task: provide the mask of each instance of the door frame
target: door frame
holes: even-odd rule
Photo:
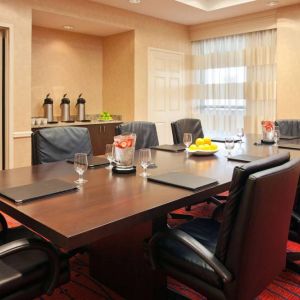
[[[13,80],[14,76],[14,72],[13,68],[14,64],[14,26],[11,24],[0,22],[0,28],[4,31],[5,39],[5,87],[4,85],[5,93],[5,154],[5,169],[13,168],[14,164],[14,147],[13,130],[14,118],[13,114],[14,98],[14,93],[13,89],[14,85]]]

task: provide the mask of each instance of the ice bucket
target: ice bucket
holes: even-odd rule
[[[274,142],[274,132],[275,126],[274,122],[270,121],[263,121],[261,122],[262,128],[262,135],[263,133],[262,140],[264,142]]]
[[[129,134],[125,134],[119,135],[114,137],[114,160],[116,165],[116,169],[119,170],[126,170],[131,171],[134,167],[134,157],[136,138],[136,134],[132,133],[127,133]]]

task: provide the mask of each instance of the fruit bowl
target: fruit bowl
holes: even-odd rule
[[[205,156],[212,155],[217,152],[219,151],[219,149],[211,150],[202,150],[196,149],[198,150],[191,150],[189,149],[187,150],[189,154],[199,156]]]

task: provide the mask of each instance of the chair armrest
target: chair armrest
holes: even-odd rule
[[[232,276],[231,274],[225,266],[205,247],[199,242],[191,236],[183,231],[178,229],[174,229],[170,231],[170,236],[175,238],[177,240],[185,245],[189,248],[202,259],[220,276],[224,283],[230,282],[232,280]]]
[[[293,218],[296,222],[300,223],[300,215],[296,213],[293,211],[292,214],[292,220]]]
[[[49,243],[45,241],[31,238],[29,239],[21,239],[10,242],[0,246],[0,259],[13,254],[31,250],[38,250],[44,252],[48,256],[50,269],[48,282],[46,282],[45,287],[45,292],[50,296],[57,285],[60,270],[59,261],[57,250]]]
[[[228,282],[232,281],[232,275],[224,265],[215,257],[213,253],[212,253],[199,242],[191,236],[183,231],[178,229],[173,229],[167,231],[158,233],[149,241],[149,245],[152,251],[155,247],[155,244],[161,237],[166,236],[175,239],[186,246],[191,250],[209,265],[221,278],[224,283],[228,283]],[[155,254],[151,251],[150,254],[150,259],[152,266],[156,267],[155,259],[154,258]]]

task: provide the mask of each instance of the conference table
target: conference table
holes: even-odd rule
[[[89,169],[84,176],[88,181],[79,190],[18,204],[0,196],[0,210],[14,218],[30,229],[43,236],[57,246],[68,251],[83,246],[88,247],[90,260],[90,271],[91,275],[127,299],[165,299],[166,276],[158,271],[153,271],[144,257],[144,241],[157,231],[166,228],[168,213],[173,210],[204,201],[209,197],[225,191],[229,188],[234,167],[244,163],[228,161],[223,143],[218,143],[220,151],[210,156],[188,156],[183,152],[174,153],[156,150],[152,150],[152,158],[158,168],[148,169],[152,175],[162,174],[175,171],[213,178],[217,180],[217,184],[208,186],[195,191],[152,182],[140,176],[141,168],[137,166],[137,174],[113,174],[110,170],[103,168]],[[28,184],[48,179],[58,178],[71,182],[78,178],[72,165],[66,162],[60,162],[13,169],[0,172],[0,188],[10,187]],[[281,149],[271,145],[254,145],[259,139],[259,135],[248,135],[244,143],[235,145],[234,154],[244,153],[263,157],[282,152],[290,152],[292,157],[300,157],[300,150]],[[298,145],[300,140],[287,141]]]

